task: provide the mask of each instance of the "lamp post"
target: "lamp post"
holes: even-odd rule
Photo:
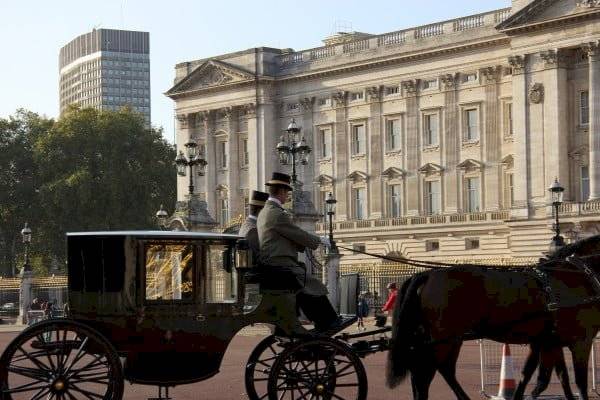
[[[564,188],[560,184],[556,177],[554,182],[548,190],[550,192],[553,209],[553,213],[555,218],[555,221],[553,225],[553,230],[555,231],[555,235],[552,239],[551,245],[551,249],[555,250],[565,245],[564,238],[560,235],[559,212],[559,207],[563,202],[563,198]]]
[[[22,241],[25,247],[24,262],[23,268],[23,272],[29,272],[31,271],[31,267],[29,264],[29,255],[28,255],[30,243],[31,243],[32,232],[30,228],[28,227],[28,223],[25,223],[24,227],[21,231],[22,239]]]
[[[197,176],[204,176],[207,163],[204,158],[204,154],[198,154],[197,143],[191,140],[185,144],[187,154],[187,158],[181,150],[175,160],[177,167],[178,176],[186,177],[186,168],[189,167],[189,194],[193,195],[194,190],[193,179],[193,172],[194,166],[197,166]]]
[[[281,141],[277,144],[276,149],[279,155],[279,160],[282,165],[292,165],[292,182],[295,188],[297,181],[296,165],[299,163],[303,165],[308,164],[308,157],[312,150],[306,143],[305,138],[300,136],[301,128],[297,126],[296,122],[293,118],[285,131],[287,133],[281,137]]]
[[[164,209],[162,203],[159,210],[156,213],[156,219],[160,229],[163,230],[167,230],[167,222],[168,214]]]
[[[329,239],[331,248],[331,252],[337,252],[337,247],[334,240],[333,235],[333,218],[335,211],[337,200],[334,198],[332,193],[330,192],[327,197],[325,206],[328,217],[329,229]]]

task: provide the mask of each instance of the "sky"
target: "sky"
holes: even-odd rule
[[[105,0],[99,1],[77,0],[0,0],[0,118],[6,118],[21,107],[50,117],[57,117],[59,110],[58,87],[58,56],[60,48],[79,35],[97,28],[138,30],[150,32],[151,104],[152,124],[165,130],[163,134],[168,141],[173,142],[174,124],[173,101],[162,94],[172,86],[176,63],[262,46],[300,50],[323,45],[321,40],[335,31],[335,27],[351,27],[351,30],[379,34],[510,6],[510,0],[421,0],[417,1],[399,0],[254,0],[220,0],[216,1],[196,0]]]

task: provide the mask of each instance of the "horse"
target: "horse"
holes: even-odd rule
[[[392,327],[392,344],[388,353],[387,380],[388,386],[395,387],[410,373],[414,400],[424,400],[428,398],[429,385],[438,370],[459,400],[470,399],[456,379],[456,364],[463,341],[484,338],[510,344],[530,344],[546,355],[566,345],[571,351],[575,373],[575,380],[582,400],[588,400],[588,361],[593,341],[600,327],[599,293],[591,278],[565,258],[572,256],[585,260],[585,265],[596,278],[600,273],[600,234],[571,244],[557,251],[547,260],[537,265],[539,271],[546,271],[540,277],[533,268],[518,268],[504,269],[464,264],[419,273],[402,285],[394,307]],[[555,297],[561,300],[555,311],[550,305]],[[547,363],[552,357],[539,357]]]
[[[577,400],[571,390],[567,368],[562,347],[558,346],[553,348],[542,349],[530,344],[530,351],[526,359],[522,372],[522,378],[517,387],[513,398],[519,399],[523,397],[526,386],[530,380],[536,368],[539,368],[537,383],[531,394],[532,399],[537,399],[541,394],[549,385],[553,369],[556,368],[556,373],[560,381],[566,400]]]

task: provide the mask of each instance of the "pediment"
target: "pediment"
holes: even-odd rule
[[[390,167],[383,171],[381,175],[386,178],[391,179],[400,178],[398,177],[403,177],[407,174],[406,173],[405,171],[399,168],[394,167]]]
[[[457,165],[457,168],[464,170],[474,170],[481,169],[484,165],[479,161],[472,159],[467,159]]]
[[[361,171],[354,171],[347,176],[347,179],[354,182],[366,181],[368,179],[368,175],[365,173]]]
[[[209,60],[199,66],[169,90],[165,93],[168,96],[210,88],[255,80],[253,74],[238,67],[216,60]]]
[[[507,168],[513,168],[514,166],[514,156],[511,154],[509,154],[501,159],[501,163]]]
[[[538,24],[543,24],[561,21],[567,19],[600,13],[600,1],[596,0],[534,0],[528,5],[514,14],[495,27],[501,31],[506,31],[517,30],[521,28],[534,26]]]
[[[433,163],[427,163],[420,167],[418,171],[422,174],[428,175],[431,174],[441,173],[443,171],[443,167],[437,164]]]
[[[333,178],[330,176],[325,174],[321,174],[315,179],[314,183],[320,185],[320,186],[324,186],[331,185],[333,182]]]

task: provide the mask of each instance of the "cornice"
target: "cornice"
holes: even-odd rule
[[[499,31],[508,35],[512,35],[539,30],[551,27],[558,26],[564,27],[565,22],[574,22],[583,21],[600,17],[600,9],[594,9],[585,12],[569,15],[547,20],[534,22],[512,27],[502,28],[498,28]]]

